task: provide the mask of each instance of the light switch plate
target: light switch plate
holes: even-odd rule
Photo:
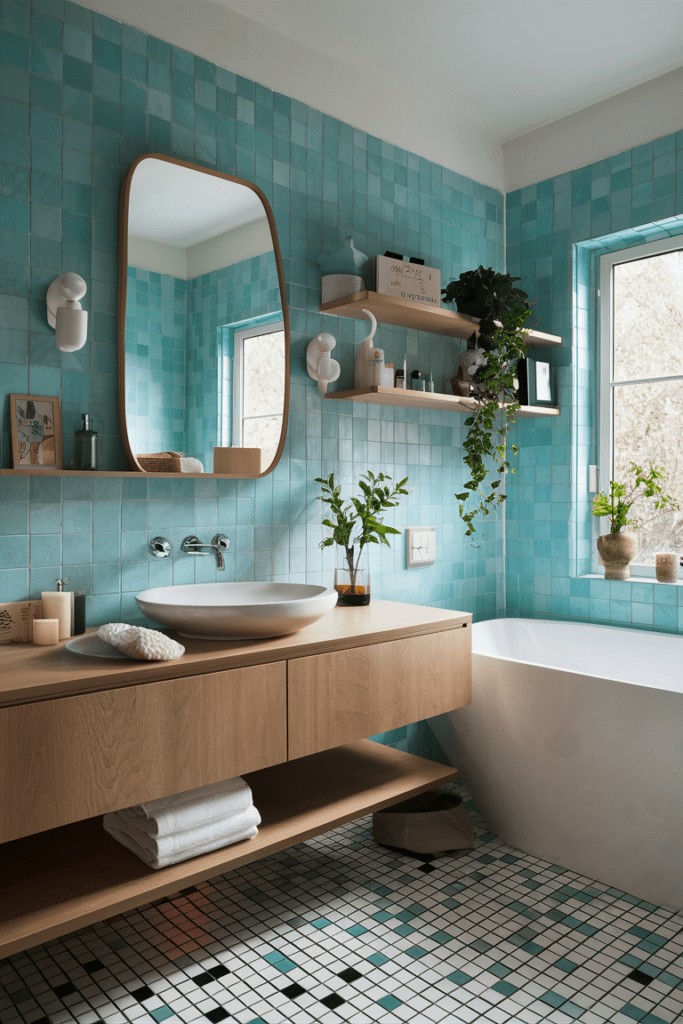
[[[406,528],[406,549],[407,567],[420,567],[434,564],[436,557],[436,528],[432,526],[424,527]]]

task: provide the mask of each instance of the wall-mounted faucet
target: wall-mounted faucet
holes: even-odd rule
[[[214,550],[217,560],[217,568],[219,571],[224,570],[225,566],[223,552],[228,550],[230,546],[230,541],[224,534],[216,534],[210,544],[203,544],[196,536],[192,535],[187,536],[183,541],[181,545],[181,549],[184,553],[192,555],[205,555],[204,549]]]

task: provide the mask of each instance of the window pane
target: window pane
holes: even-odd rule
[[[614,270],[614,361],[613,380],[627,380],[683,374],[683,251],[675,251],[615,265]]]
[[[263,334],[244,339],[243,358],[244,379],[243,384],[243,416],[282,415],[284,406],[285,366],[285,355],[284,332],[267,332],[265,328]]]
[[[280,438],[282,426],[282,416],[276,416],[243,421],[243,447],[262,448],[261,466],[263,471],[270,465],[276,453]]]
[[[665,470],[665,480],[660,482],[665,492],[675,496],[683,507],[683,450],[681,446],[681,427],[683,423],[683,380],[614,387],[614,479],[630,488],[629,466],[633,462],[648,470],[651,463]],[[639,564],[655,565],[655,551],[683,550],[683,513],[669,513],[638,529],[639,550],[636,560]],[[652,498],[634,504],[630,515],[648,518],[653,505]],[[607,520],[600,520],[601,533],[604,524]]]

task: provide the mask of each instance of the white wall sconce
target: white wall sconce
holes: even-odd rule
[[[330,333],[324,332],[317,335],[309,342],[306,353],[307,370],[310,377],[317,381],[322,396],[326,395],[328,383],[335,381],[339,378],[341,370],[339,362],[331,358],[329,354],[336,345],[336,339]]]
[[[81,349],[86,341],[88,313],[81,306],[80,299],[86,294],[87,286],[83,278],[74,273],[62,273],[49,285],[47,293],[47,322],[55,331],[55,342],[58,349],[65,352],[72,352]]]

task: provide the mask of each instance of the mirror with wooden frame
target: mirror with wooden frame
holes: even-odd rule
[[[289,398],[289,323],[282,263],[273,214],[264,193],[250,182],[163,155],[151,154],[140,157],[131,167],[122,189],[119,248],[119,408],[123,443],[131,467],[142,472],[222,475],[237,478],[255,478],[272,472],[281,456],[285,441]]]

